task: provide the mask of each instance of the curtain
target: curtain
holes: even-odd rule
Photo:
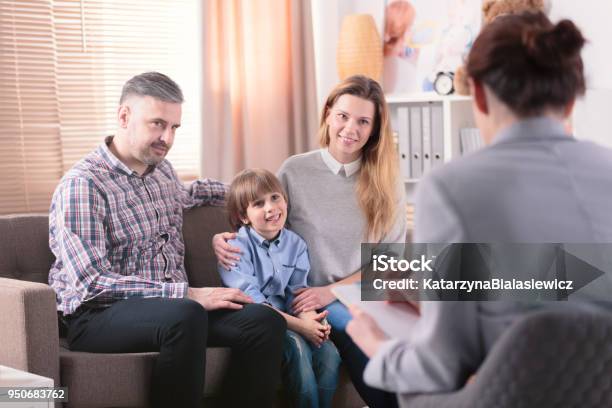
[[[228,181],[241,169],[249,167],[263,167],[275,172],[288,156],[313,149],[317,146],[316,135],[317,126],[316,93],[310,2],[298,0],[209,0],[204,7],[203,98],[202,175]]]

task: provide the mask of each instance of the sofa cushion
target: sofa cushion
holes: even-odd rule
[[[113,354],[91,353],[70,351],[65,347],[66,343],[62,340],[62,346],[60,350],[60,361],[61,381],[62,385],[69,388],[69,401],[66,407],[80,407],[78,408],[119,406],[126,407],[142,407],[147,406],[148,392],[152,375],[152,369],[158,354],[154,352]],[[204,392],[207,396],[219,390],[223,376],[229,364],[230,348],[214,348],[208,347],[206,357],[206,380]]]
[[[24,214],[18,215],[0,216],[0,277],[10,278],[35,282],[47,283],[49,270],[54,258],[49,248],[48,225],[48,214]]]
[[[55,258],[49,248],[48,225],[48,214],[22,214],[19,215],[0,216],[0,277],[10,278],[44,283],[48,283],[48,273]],[[224,207],[197,207],[184,212],[183,236],[185,243],[185,265],[190,285],[195,287],[212,286],[221,286],[221,281],[216,270],[216,259],[211,245],[213,234],[230,230]]]
[[[199,287],[222,286],[221,280],[217,271],[217,261],[212,246],[212,237],[219,232],[229,231],[229,225],[224,207],[199,207],[184,212],[183,236],[185,243],[185,265],[187,272],[190,286]]]

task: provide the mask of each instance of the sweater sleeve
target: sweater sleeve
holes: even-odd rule
[[[401,394],[451,391],[461,387],[467,378],[476,371],[483,357],[479,333],[476,302],[422,302],[421,316],[415,326],[406,328],[414,332],[410,341],[396,339],[387,341],[370,360],[364,372],[364,380],[370,386]]]

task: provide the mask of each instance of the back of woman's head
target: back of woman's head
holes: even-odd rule
[[[548,110],[562,110],[578,96],[585,93],[585,82],[580,52],[586,41],[580,31],[571,20],[563,20],[554,25],[542,12],[511,15],[501,15],[485,26],[471,48],[467,64],[468,75],[475,80],[487,85],[500,100],[504,103],[519,117],[537,116]]]

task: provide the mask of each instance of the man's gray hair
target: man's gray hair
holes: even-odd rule
[[[181,90],[177,83],[165,75],[157,72],[147,72],[135,76],[126,82],[123,88],[119,103],[122,104],[128,97],[134,95],[141,96],[150,96],[161,101],[175,103],[184,103],[183,95]]]

